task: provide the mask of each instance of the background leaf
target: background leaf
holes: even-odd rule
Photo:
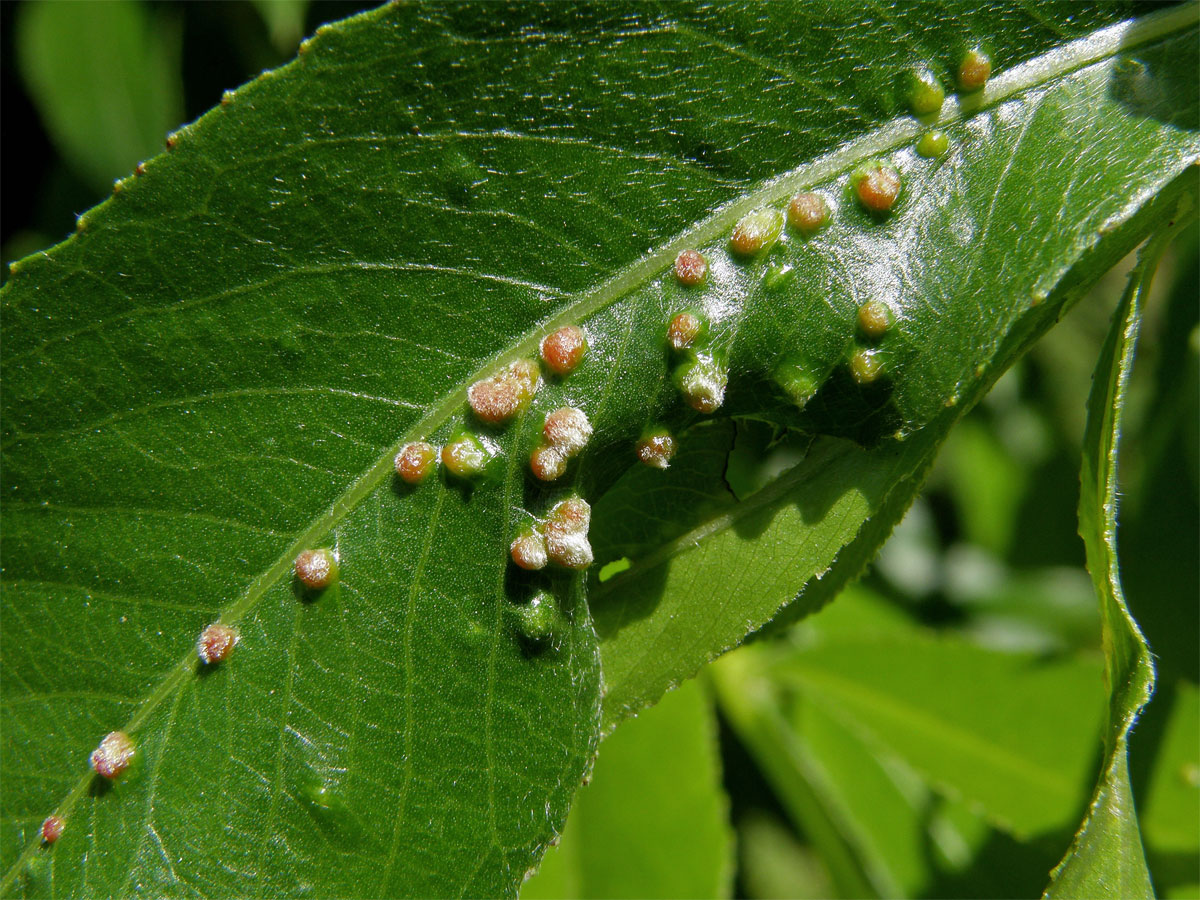
[[[578,576],[516,577],[506,557],[510,539],[559,497],[524,475],[545,412],[567,403],[586,409],[596,433],[568,483],[597,504],[596,539],[608,531],[599,506],[633,463],[632,445],[648,423],[665,424],[690,443],[698,417],[680,404],[660,335],[679,307],[699,304],[731,377],[724,413],[803,429],[816,436],[801,466],[816,467],[798,496],[778,493],[781,526],[797,510],[822,549],[740,609],[740,595],[710,611],[685,594],[645,595],[645,564],[611,580],[640,611],[601,614],[611,724],[759,626],[818,571],[832,571],[795,609],[804,613],[861,567],[907,505],[945,428],[1064,306],[1173,208],[1177,175],[1196,158],[1193,9],[1169,10],[1134,27],[1099,30],[1123,10],[1039,12],[950,6],[905,10],[863,29],[856,7],[589,8],[391,7],[321,31],[292,66],[264,75],[175,138],[62,246],[19,263],[4,291],[4,736],[3,890],[67,893],[153,893],[512,894],[558,829],[599,738],[599,650]],[[571,379],[548,379],[531,412],[490,437],[500,457],[494,477],[474,489],[437,479],[412,492],[391,480],[392,456],[402,442],[481,427],[464,413],[465,390],[566,322],[586,327],[593,349]],[[975,100],[946,103],[940,119],[955,149],[939,163],[907,150],[923,127],[902,113],[895,83],[916,59],[947,73],[967,38],[987,43],[1003,73]],[[833,224],[810,243],[789,232],[768,258],[734,262],[726,238],[739,215],[805,187],[822,189],[837,208]],[[867,298],[891,303],[899,321],[884,342],[896,377],[864,391],[846,373],[857,307]],[[905,180],[905,197],[888,221],[871,219],[842,194],[855,165],[891,153]],[[80,773],[99,736],[121,724],[140,740],[140,769],[106,792]],[[288,577],[296,552],[321,544],[339,552],[343,579],[319,599],[300,596]],[[243,629],[238,653],[214,673],[197,674],[190,650],[199,628],[218,617]],[[563,611],[550,646],[532,647],[514,634],[513,617],[537,589],[552,591]],[[771,381],[797,345],[826,387],[801,411]],[[676,252],[690,245],[708,252],[714,273],[706,290],[685,292],[666,271]],[[659,667],[631,667],[670,616],[694,625]],[[709,540],[724,573],[771,540],[726,544],[718,527]],[[730,526],[770,519],[771,485],[726,517]],[[37,823],[57,808],[70,825],[52,852],[36,847]],[[668,510],[692,530],[691,511]],[[1115,58],[1133,48],[1149,62]]]
[[[182,114],[182,87],[178,74],[179,36],[177,29],[157,27],[149,6],[131,0],[116,0],[103,4],[29,3],[21,6],[17,22],[20,71],[58,148],[93,188],[106,191],[114,179],[126,174],[135,163],[160,151],[168,131],[179,124]]]
[[[1101,717],[1098,661],[1084,654],[1053,658],[986,649],[964,638],[933,639],[867,589],[856,587],[785,641],[754,643],[721,660],[711,668],[723,710],[775,788],[796,825],[821,849],[841,896],[1018,896],[1040,888],[1044,842],[1069,832],[1085,799]]]
[[[727,820],[727,801],[721,787],[715,715],[702,683],[688,682],[638,717],[629,719],[605,741],[590,782],[577,795],[559,846],[548,852],[537,874],[522,887],[520,898],[714,898],[730,896],[732,865],[732,837]]]
[[[1121,427],[1121,414],[1136,348],[1142,295],[1147,291],[1162,252],[1172,232],[1165,229],[1146,248],[1116,315],[1096,372],[1088,405],[1088,421],[1081,474],[1080,531],[1087,549],[1088,564],[1100,600],[1105,652],[1105,678],[1110,694],[1104,765],[1091,807],[1071,851],[1054,873],[1046,895],[1050,897],[1085,897],[1107,892],[1126,896],[1153,896],[1129,780],[1127,754],[1128,733],[1154,690],[1154,668],[1146,641],[1129,611],[1122,592],[1117,553],[1117,448]],[[1194,216],[1195,200],[1190,198],[1180,213]]]

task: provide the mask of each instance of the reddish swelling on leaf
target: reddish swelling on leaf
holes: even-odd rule
[[[201,661],[206,664],[210,664],[220,662],[226,659],[240,639],[236,628],[218,623],[214,623],[205,628],[199,637],[197,643],[197,653]]]
[[[561,376],[569,374],[579,365],[586,353],[588,347],[586,337],[580,328],[573,326],[565,326],[548,335],[541,343],[541,357],[550,370]]]
[[[668,342],[674,350],[681,351],[691,346],[701,331],[702,323],[698,317],[690,313],[685,312],[677,315],[672,319],[668,327],[667,334]]]
[[[671,435],[664,433],[656,433],[645,438],[638,443],[636,450],[639,460],[649,466],[662,469],[667,469],[676,449],[675,442]]]
[[[51,815],[44,820],[41,827],[41,835],[43,842],[49,845],[55,843],[61,835],[65,826],[65,821],[60,817],[56,815]]]
[[[825,201],[819,194],[809,192],[794,194],[789,203],[787,213],[789,223],[799,231],[805,234],[813,233],[826,223],[829,215],[828,207]]]
[[[295,573],[298,579],[307,587],[314,590],[319,590],[325,588],[337,577],[337,561],[332,551],[323,548],[304,551],[297,556],[295,563]]]
[[[468,388],[468,402],[476,417],[486,423],[496,425],[506,422],[527,406],[537,389],[538,364],[531,360],[520,360],[510,365],[508,369],[490,378],[476,382]]]
[[[545,567],[547,563],[547,552],[546,541],[540,533],[530,531],[520,536],[511,543],[510,551],[514,563],[524,570],[539,570]]]
[[[114,731],[105,736],[90,758],[91,767],[100,775],[110,780],[118,777],[128,766],[135,752],[135,745],[128,735],[120,731]]]
[[[889,211],[895,203],[900,193],[901,181],[899,173],[891,166],[875,165],[864,171],[855,185],[855,192],[862,205],[870,211],[879,213]]]
[[[437,450],[431,445],[425,442],[413,442],[404,446],[395,458],[395,470],[402,480],[411,485],[419,484],[432,472],[436,462]]]
[[[689,249],[680,252],[675,259],[674,268],[674,274],[679,283],[685,286],[695,286],[700,284],[705,280],[708,270],[708,264],[704,256],[696,250]]]
[[[978,49],[973,49],[966,54],[960,65],[958,71],[958,82],[960,90],[967,92],[977,91],[983,88],[990,77],[992,70],[992,63],[988,54]]]

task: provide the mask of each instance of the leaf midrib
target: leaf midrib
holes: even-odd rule
[[[628,266],[551,317],[537,324],[516,344],[500,352],[466,378],[413,426],[295,539],[280,557],[248,586],[243,596],[227,607],[217,621],[232,625],[253,609],[273,584],[290,573],[296,554],[318,542],[391,474],[394,456],[404,444],[427,436],[465,405],[467,386],[512,361],[535,352],[542,335],[564,325],[577,323],[610,305],[665,270],[680,250],[713,242],[739,218],[755,208],[781,201],[795,191],[831,180],[864,160],[891,151],[914,140],[932,124],[945,125],[966,119],[1018,94],[1098,62],[1120,51],[1149,43],[1195,25],[1200,19],[1200,7],[1185,4],[1107,27],[1034,58],[994,77],[983,90],[964,99],[948,96],[936,121],[920,121],[905,114],[833,151],[766,182],[761,188],[720,206],[699,223]],[[135,733],[157,708],[194,670],[192,653],[172,667],[123,728]],[[6,892],[39,844],[32,841],[0,881],[0,894]],[[55,811],[64,817],[86,791],[91,778],[85,773]],[[219,106],[185,129],[192,130],[220,111]],[[268,74],[275,76],[299,64],[298,59]],[[73,235],[57,247],[39,254],[48,256],[77,238]]]

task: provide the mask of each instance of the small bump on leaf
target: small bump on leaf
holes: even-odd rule
[[[929,69],[919,68],[908,72],[906,98],[913,114],[919,116],[932,115],[940,111],[945,99],[945,90],[942,84]]]
[[[676,370],[676,382],[687,404],[696,411],[707,414],[714,412],[722,405],[728,378],[728,372],[714,362],[710,357],[698,357],[683,364]]]
[[[643,437],[636,446],[636,452],[639,459],[642,463],[653,468],[664,469],[668,468],[671,459],[676,451],[676,442],[669,432],[662,430],[657,430]]]
[[[960,90],[968,93],[981,90],[986,84],[992,73],[992,62],[989,55],[980,48],[972,48],[964,56],[959,65],[957,72],[958,85]]]
[[[107,779],[111,780],[116,778],[127,769],[135,753],[134,741],[122,731],[114,731],[106,735],[90,756],[90,764],[97,773]]]
[[[470,479],[482,474],[490,458],[488,450],[474,434],[466,433],[443,446],[441,453],[442,464],[451,475],[463,479]]]
[[[552,445],[543,444],[535,449],[531,454],[530,461],[530,467],[535,477],[542,481],[553,481],[561,477],[565,473],[568,460],[567,455],[559,448]]]
[[[740,256],[749,257],[769,251],[777,241],[783,229],[783,216],[777,209],[763,208],[749,213],[741,218],[733,228],[730,241],[733,251]]]
[[[52,845],[60,838],[65,827],[65,820],[61,817],[57,815],[51,815],[44,820],[41,827],[41,838],[43,842],[48,845]]]
[[[949,148],[949,138],[943,131],[935,129],[925,133],[918,141],[915,148],[918,154],[926,158],[935,158],[944,155]]]
[[[803,234],[810,235],[822,228],[829,221],[830,215],[829,207],[825,199],[819,194],[811,192],[802,192],[793,196],[789,202],[787,209],[787,218],[790,225]]]
[[[294,569],[296,576],[304,586],[312,590],[322,590],[336,580],[338,572],[338,563],[333,551],[324,548],[306,550],[300,553],[295,560]]]
[[[561,502],[554,507],[543,527],[549,559],[562,567],[579,570],[586,568],[593,562],[593,553],[588,538],[591,508],[585,501],[577,497],[572,497]]]
[[[395,469],[400,478],[410,485],[416,485],[425,480],[432,472],[436,464],[437,456],[437,449],[427,442],[411,442],[403,447],[397,455],[394,462]]]
[[[213,623],[205,628],[201,633],[197,641],[197,655],[204,664],[212,664],[220,662],[226,659],[240,639],[237,629],[230,626],[218,623]]]
[[[708,263],[704,256],[698,251],[691,249],[680,251],[674,262],[674,275],[679,283],[689,287],[698,285],[704,282],[708,272]]]
[[[673,350],[680,351],[690,348],[703,331],[704,323],[700,318],[690,312],[683,312],[675,316],[668,325],[667,334],[667,340]]]
[[[865,337],[873,341],[881,339],[894,322],[894,316],[890,308],[881,301],[869,301],[860,307],[857,314],[858,327]]]
[[[548,559],[546,541],[542,534],[535,531],[527,531],[513,540],[510,546],[510,552],[513,562],[522,569],[534,571],[542,569],[547,565]]]
[[[593,428],[584,412],[574,407],[563,407],[552,412],[546,417],[543,432],[546,442],[569,457],[576,455],[586,446],[593,433]]]
[[[573,326],[564,326],[543,339],[540,349],[542,359],[550,370],[561,376],[569,375],[580,363],[586,354],[588,345],[585,334],[580,328]]]
[[[885,213],[891,210],[901,193],[901,178],[897,169],[884,163],[876,161],[861,166],[851,177],[851,184],[856,197],[863,207],[874,213]]]
[[[855,382],[861,385],[871,384],[879,379],[885,373],[885,366],[882,356],[879,351],[867,348],[860,348],[851,355],[849,362],[851,375]]]
[[[545,591],[540,591],[528,603],[514,608],[514,613],[516,629],[521,638],[535,645],[541,646],[551,642],[559,629],[560,617],[557,603],[552,595]]]
[[[475,416],[485,423],[496,425],[506,422],[519,412],[525,409],[537,390],[538,374],[538,364],[531,360],[518,360],[501,373],[474,383],[468,388],[468,402]]]

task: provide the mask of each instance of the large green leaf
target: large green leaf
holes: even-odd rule
[[[538,873],[521,888],[521,900],[564,898],[611,900],[622,898],[714,898],[730,896],[732,837],[727,820],[728,802],[721,787],[715,716],[711,701],[700,682],[692,680],[639,717],[627,719],[605,742],[590,782],[576,797],[559,846],[548,852]]]
[[[1157,263],[1173,232],[1165,227],[1144,250],[1116,313],[1096,371],[1088,404],[1088,419],[1081,472],[1080,530],[1087,552],[1088,567],[1099,597],[1105,655],[1105,681],[1109,691],[1108,727],[1106,731],[1104,763],[1089,812],[1067,856],[1053,874],[1046,896],[1067,898],[1106,895],[1128,897],[1153,897],[1129,778],[1127,746],[1129,732],[1153,691],[1155,675],[1149,648],[1126,603],[1121,585],[1117,548],[1117,457],[1122,411],[1137,344],[1141,301],[1150,285]],[[1178,214],[1189,219],[1195,216],[1195,201],[1187,197]]]
[[[808,582],[794,615],[815,607],[866,560],[905,507],[945,429],[1084,287],[1174,209],[1180,173],[1196,159],[1195,7],[1171,8],[1128,26],[1118,8],[947,5],[890,7],[867,19],[857,5],[389,7],[320,31],[294,63],[236,91],[80,221],[76,237],[16,265],[3,294],[3,892],[406,895],[512,894],[558,831],[599,738],[602,658],[610,725],[764,623]],[[627,474],[642,427],[659,422],[680,434],[681,462],[704,433],[672,384],[665,321],[686,305],[705,312],[730,381],[722,413],[801,428],[814,437],[802,464],[738,505],[716,511],[664,506],[670,532],[594,598],[598,643],[580,576],[515,577],[508,542],[558,497],[524,474],[546,412],[567,402],[587,410],[596,434],[565,484],[597,504],[596,546],[653,502],[602,515],[605,494]],[[403,442],[481,428],[464,411],[467,385],[535,349],[544,333],[566,322],[587,328],[592,350],[574,376],[546,381],[529,414],[488,434],[500,456],[491,478],[472,489],[438,477],[412,491],[392,481],[392,456]],[[944,105],[939,119],[953,149],[934,162],[909,148],[924,126],[906,115],[895,84],[919,61],[944,78],[968,41],[986,45],[1001,72],[982,93]],[[822,190],[836,209],[830,227],[808,242],[789,231],[767,258],[733,259],[726,238],[739,216],[807,186]],[[888,304],[898,320],[883,341],[890,375],[863,390],[847,374],[857,306],[871,298]],[[889,218],[868,217],[843,192],[856,165],[886,154],[901,171],[905,192]],[[116,726],[138,738],[141,762],[109,791],[86,777],[86,753]],[[300,598],[289,576],[297,552],[320,544],[338,550],[342,581],[318,598]],[[242,645],[216,672],[199,674],[190,648],[200,628],[215,618],[241,627]],[[517,639],[518,610],[543,587],[561,606],[548,647]],[[773,381],[799,351],[823,388],[802,410]],[[684,290],[667,269],[683,247],[704,249],[713,269],[704,289]],[[744,561],[789,560],[799,545],[814,548],[764,581],[742,577]],[[34,840],[42,816],[56,809],[69,823],[52,850]]]
[[[727,656],[711,668],[721,707],[774,786],[789,813],[820,850],[830,867],[841,896],[953,896],[967,885],[980,896],[1017,896],[1039,889],[1041,876],[1010,865],[988,860],[1000,844],[1016,847],[1009,834],[1024,842],[1036,835],[1069,832],[1086,797],[1102,710],[1097,660],[1080,655],[1051,660],[1029,654],[989,650],[957,637],[931,638],[863,589],[856,588],[787,641],[759,642]]]

